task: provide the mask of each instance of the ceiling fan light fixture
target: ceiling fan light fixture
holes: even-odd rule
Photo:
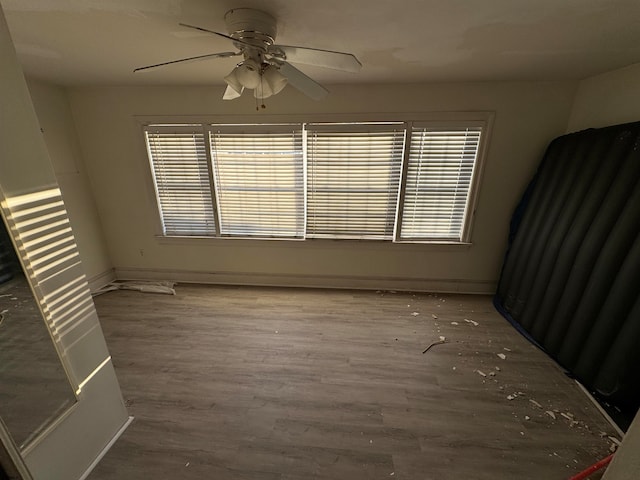
[[[223,96],[223,100],[232,100],[240,97],[242,93],[243,89],[243,87],[242,86],[240,92],[236,91],[235,88],[230,85],[228,85],[225,91]]]
[[[257,99],[261,99],[263,100],[274,95],[274,93],[266,82],[264,82],[256,88],[253,92],[254,97]]]
[[[231,89],[236,92],[238,96],[240,96],[244,88],[239,79],[237,73],[238,67],[235,67],[228,75],[224,77],[224,79],[228,86],[225,93],[225,97],[227,96],[227,92]]]
[[[254,97],[260,99],[264,99],[277,94],[281,92],[287,84],[287,79],[278,71],[277,67],[270,65],[263,71],[262,80],[258,86],[254,91]]]
[[[288,82],[286,77],[280,73],[277,67],[273,65],[271,65],[265,69],[263,73],[263,84],[266,84],[271,91],[273,95],[280,93],[284,89]]]
[[[247,59],[234,69],[235,76],[240,84],[247,89],[255,89],[260,84],[261,78],[261,68],[259,63],[252,59]]]

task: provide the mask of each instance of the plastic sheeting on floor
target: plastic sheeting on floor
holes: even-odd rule
[[[175,295],[176,293],[174,288],[175,282],[163,281],[115,281],[93,292],[94,296],[117,290],[132,290],[147,293],[154,293]]]

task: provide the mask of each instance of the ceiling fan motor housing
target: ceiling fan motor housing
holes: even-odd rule
[[[275,18],[263,11],[247,8],[236,8],[228,11],[225,15],[225,19],[230,37],[237,39],[255,46],[261,53],[266,52],[269,47],[274,43],[277,31]],[[242,49],[242,44],[235,44],[238,48]]]

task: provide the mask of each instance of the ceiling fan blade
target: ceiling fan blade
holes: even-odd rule
[[[204,60],[212,58],[224,58],[228,57],[237,56],[241,54],[240,52],[221,52],[219,53],[207,54],[175,60],[147,66],[141,67],[134,69],[133,73],[140,71],[168,65],[178,63],[186,63],[188,62]]]
[[[348,53],[294,46],[278,45],[273,45],[269,50],[269,54],[288,62],[298,63],[317,66],[356,73],[361,69],[362,65],[354,55]]]
[[[228,35],[196,26],[182,23],[179,23],[180,26],[182,26],[194,29],[212,34],[225,38],[239,44],[255,48],[255,45],[232,37]]]
[[[329,91],[299,70],[286,62],[283,62],[279,69],[280,73],[286,78],[289,84],[314,100],[320,100],[326,97]]]

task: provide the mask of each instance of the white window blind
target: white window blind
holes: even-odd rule
[[[301,124],[294,125],[226,126],[211,126],[210,143],[219,216],[220,234],[232,236],[283,237],[304,237],[304,173]]]
[[[307,237],[326,238],[347,238],[392,239],[403,155],[405,129],[402,123],[392,124],[308,124],[307,132]]]
[[[409,156],[407,168],[400,235],[400,239],[433,239],[461,241],[463,236],[470,190],[471,189],[481,132],[481,127],[453,129],[441,129],[416,126],[411,130]]]
[[[149,158],[151,163],[156,193],[164,235],[212,236],[216,233],[210,181],[204,136],[200,126],[177,129],[170,127],[148,127],[145,132]]]
[[[145,127],[146,141],[164,236],[225,236],[229,237],[366,239],[400,241],[470,241],[469,225],[481,137],[486,134],[484,119],[467,122],[379,122],[262,124],[152,125]]]

